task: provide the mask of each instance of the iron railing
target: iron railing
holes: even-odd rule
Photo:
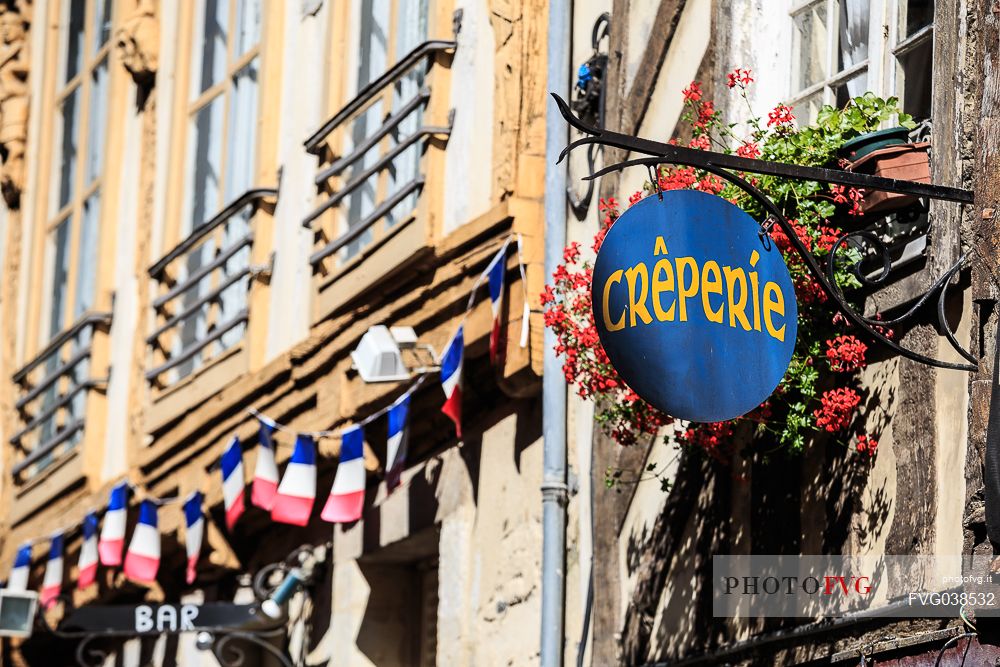
[[[20,395],[15,404],[22,426],[10,439],[16,450],[12,471],[16,478],[24,478],[39,472],[58,459],[59,455],[74,448],[82,436],[88,390],[107,382],[107,377],[96,378],[92,376],[91,356],[95,330],[107,327],[111,321],[111,313],[105,312],[88,312],[71,326],[58,334],[30,361],[12,376]]]
[[[456,42],[448,40],[430,40],[419,45],[383,74],[366,86],[304,143],[308,152],[329,157],[315,178],[315,184],[326,197],[303,219],[303,225],[316,231],[317,245],[309,260],[314,267],[344,248],[348,258],[413,210],[424,184],[420,161],[426,142],[432,137],[450,135],[452,125],[428,125],[423,122],[424,112],[433,95],[426,76],[440,53],[454,50]],[[329,210],[339,210],[332,226],[325,228],[314,223]],[[339,129],[344,130],[342,150],[324,151],[324,147],[340,139],[333,134]]]
[[[230,348],[242,338],[249,315],[248,302],[249,283],[252,272],[251,255],[254,238],[251,220],[261,202],[278,194],[276,188],[255,188],[245,192],[200,226],[149,269],[149,275],[156,284],[159,292],[152,302],[156,325],[146,340],[153,366],[145,374],[147,381],[160,388],[173,384]]]

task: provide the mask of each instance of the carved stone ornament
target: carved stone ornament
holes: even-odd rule
[[[8,206],[13,209],[18,207],[24,184],[25,170],[24,164],[29,106],[29,90],[27,81],[29,72],[29,48],[27,42],[28,27],[30,22],[30,5],[25,2],[7,2],[0,5],[0,154],[3,160],[0,170],[0,190]]]
[[[158,62],[159,38],[159,27],[156,17],[156,6],[154,0],[138,0],[136,7],[116,33],[116,42],[124,67],[129,71],[137,85],[150,89],[155,78]]]

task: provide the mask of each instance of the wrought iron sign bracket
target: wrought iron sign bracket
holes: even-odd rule
[[[568,123],[586,136],[569,143],[558,158],[560,162],[574,149],[584,146],[607,146],[647,156],[609,165],[583,179],[590,180],[632,166],[644,166],[652,170],[660,164],[689,166],[711,173],[731,183],[760,203],[769,217],[762,223],[761,234],[770,239],[770,229],[776,224],[783,230],[790,244],[827,295],[850,323],[901,356],[933,367],[970,371],[978,371],[978,359],[961,345],[945,316],[945,304],[950,283],[969,262],[969,254],[964,254],[899,316],[891,319],[863,316],[848,303],[835,279],[835,263],[838,251],[848,243],[874,250],[881,262],[881,271],[874,277],[865,276],[858,261],[852,268],[855,276],[866,287],[877,288],[886,283],[892,270],[888,247],[874,234],[865,230],[849,231],[838,238],[826,258],[824,267],[802,242],[778,205],[739,174],[750,173],[896,193],[962,204],[974,204],[974,192],[964,189],[926,183],[898,180],[842,170],[803,166],[746,158],[670,144],[627,135],[589,125],[575,115],[565,100],[552,93],[561,114]],[[912,350],[889,338],[883,332],[883,328],[905,325],[911,322],[931,303],[936,298],[936,313],[940,332],[966,363],[937,359]]]

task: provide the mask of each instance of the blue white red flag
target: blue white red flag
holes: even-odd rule
[[[441,380],[446,399],[441,411],[455,423],[457,437],[461,439],[461,407],[462,391],[461,384],[464,349],[464,336],[463,327],[460,326],[444,351],[441,363]]]
[[[111,489],[108,506],[104,515],[98,547],[101,563],[106,566],[118,566],[122,564],[122,555],[125,544],[126,523],[127,519],[128,483],[123,481]]]
[[[299,434],[296,439],[295,448],[282,477],[271,513],[272,519],[279,522],[302,526],[308,523],[316,495],[316,487],[315,444],[311,436]]]
[[[273,434],[276,428],[274,423],[260,418],[260,423],[256,461],[252,485],[251,503],[255,506],[270,512],[274,505],[279,480],[278,471],[275,460],[275,450],[273,438]]]
[[[158,529],[157,504],[149,500],[144,500],[140,505],[138,522],[135,527],[124,561],[124,572],[126,576],[138,582],[149,583],[155,581],[160,561],[160,535]]]
[[[195,490],[184,503],[183,508],[185,519],[185,542],[187,559],[186,576],[186,582],[189,584],[193,583],[196,577],[196,567],[200,556],[204,532],[204,520],[202,507],[203,501],[203,494]]]
[[[27,590],[28,581],[32,556],[32,546],[29,542],[20,547],[16,555],[14,566],[7,581],[6,589],[12,591],[22,592]]]
[[[407,442],[410,395],[406,394],[392,405],[388,413],[388,430],[386,471],[385,480],[387,489],[390,493],[399,485],[402,472],[404,468],[407,455]]]
[[[338,465],[333,485],[321,516],[326,521],[333,523],[346,523],[356,521],[361,518],[365,494],[366,471],[364,465],[364,436],[362,427],[356,426],[342,433],[342,438]]]
[[[78,560],[77,588],[82,590],[93,584],[96,580],[96,576],[98,565],[98,539],[97,534],[98,520],[95,513],[90,512],[85,517],[82,524],[82,539],[80,552]]]
[[[505,346],[501,319],[505,288],[506,260],[507,246],[506,242],[493,259],[487,269],[488,279],[488,287],[493,319],[489,341],[490,361],[496,365],[503,365]]]
[[[225,514],[226,528],[231,532],[245,509],[245,483],[241,445],[237,436],[233,436],[220,461],[223,485],[223,495]]]
[[[39,599],[43,608],[47,606],[61,594],[64,566],[64,538],[62,533],[56,533],[51,538],[49,554],[46,565]]]

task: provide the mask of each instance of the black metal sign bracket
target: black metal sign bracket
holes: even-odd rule
[[[945,316],[946,297],[951,282],[968,263],[968,254],[964,254],[899,316],[891,319],[863,316],[848,303],[835,279],[835,263],[838,251],[849,241],[858,246],[867,246],[875,251],[883,268],[874,277],[866,276],[857,263],[853,268],[855,275],[864,286],[876,288],[886,283],[892,270],[888,247],[874,234],[865,230],[850,231],[838,238],[826,258],[824,267],[802,242],[781,210],[769,197],[739,174],[751,173],[897,193],[962,204],[974,204],[974,193],[968,190],[940,185],[891,179],[842,170],[803,166],[746,158],[649,140],[591,126],[582,121],[558,95],[551,94],[562,115],[568,123],[586,136],[569,143],[559,157],[560,162],[575,148],[594,145],[608,146],[647,156],[628,160],[602,168],[583,179],[589,180],[632,166],[656,167],[661,164],[689,166],[715,175],[735,185],[761,204],[769,218],[762,225],[762,233],[767,234],[774,223],[780,226],[794,249],[823,290],[849,322],[901,356],[934,367],[970,371],[978,371],[978,359],[961,345]],[[889,338],[883,332],[884,328],[906,325],[935,297],[939,330],[966,363],[937,359],[912,350]]]

